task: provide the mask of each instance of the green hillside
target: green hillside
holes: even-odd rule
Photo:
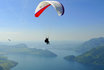
[[[7,59],[7,57],[1,56],[0,57],[0,70],[9,70],[17,65],[17,62],[12,61]]]
[[[79,63],[83,63],[83,64],[95,64],[95,65],[104,65],[104,46],[99,46],[90,50],[91,50],[81,55],[72,58],[72,56],[67,56],[65,57],[66,60],[72,60],[73,59],[75,61],[79,62]],[[72,58],[72,59],[71,59]]]

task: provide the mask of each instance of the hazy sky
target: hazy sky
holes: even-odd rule
[[[7,41],[8,39],[9,38],[13,40],[14,41],[35,41],[39,40],[43,41],[43,39],[47,36],[48,36],[52,39],[50,40],[57,40],[61,41],[66,40],[87,40],[91,38],[104,36],[104,0],[56,0],[63,4],[65,8],[65,13],[63,16],[59,17],[56,12],[55,9],[51,6],[44,11],[42,15],[38,18],[34,17],[34,13],[35,9],[39,3],[40,2],[44,0],[0,0],[0,41]]]

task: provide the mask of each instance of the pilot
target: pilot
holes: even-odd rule
[[[47,45],[50,44],[49,39],[50,38],[46,38],[44,41]]]

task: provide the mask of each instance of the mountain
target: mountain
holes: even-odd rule
[[[99,46],[95,48],[94,48],[87,52],[81,55],[77,56],[76,57],[72,55],[68,56],[65,57],[66,60],[72,61],[73,60],[79,62],[79,63],[88,64],[102,65],[104,65],[104,46]],[[72,57],[73,57],[73,58],[72,59]]]
[[[47,57],[56,57],[57,55],[52,52],[48,50],[39,49],[33,48],[27,48],[29,47],[25,44],[18,44],[16,45],[1,45],[0,48],[0,54],[16,54],[29,55],[33,55]]]
[[[85,42],[79,47],[77,51],[83,53],[90,50],[90,49],[95,48],[98,46],[103,46],[104,44],[104,37],[99,37],[101,38],[94,38]]]

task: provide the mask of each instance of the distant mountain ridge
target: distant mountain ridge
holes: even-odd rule
[[[96,48],[98,46],[103,46],[104,44],[104,37],[100,37],[98,38],[94,38],[87,41],[80,46],[78,50],[79,51],[83,53],[92,49],[92,48]]]
[[[29,47],[25,44],[23,43],[19,43],[21,44],[11,45],[0,44],[0,48],[27,48]]]
[[[23,44],[10,45],[0,45],[0,54],[4,53],[4,54],[8,53],[6,54],[18,54],[29,55],[33,55],[47,57],[54,57],[58,56],[54,53],[48,50],[39,49],[33,48],[28,48],[28,46],[27,45],[22,43]]]
[[[26,44],[22,43],[21,44],[13,45],[11,46],[14,48],[28,48],[28,46]]]

